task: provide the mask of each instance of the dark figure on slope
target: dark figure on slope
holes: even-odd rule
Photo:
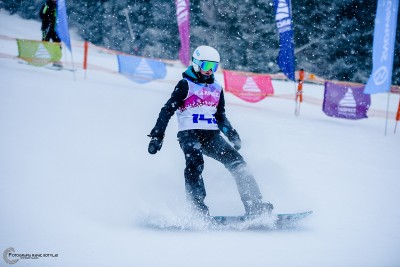
[[[203,155],[211,157],[222,163],[231,173],[235,179],[240,196],[245,208],[246,216],[255,216],[265,213],[270,213],[273,208],[272,204],[262,202],[262,196],[254,178],[249,171],[243,158],[238,152],[241,146],[240,137],[227,118],[225,112],[225,101],[222,86],[214,80],[214,73],[217,69],[220,61],[219,53],[214,48],[207,46],[200,46],[193,52],[192,65],[183,74],[183,79],[178,82],[170,98],[161,110],[155,126],[149,135],[151,139],[148,149],[149,154],[154,154],[161,149],[166,128],[171,117],[176,112],[178,120],[178,140],[186,160],[186,167],[184,171],[186,195],[194,210],[204,215],[209,215],[209,211],[204,202],[206,192],[202,176],[204,165]],[[220,130],[234,146],[232,147],[220,134]]]
[[[47,0],[45,4],[42,7],[39,14],[42,21],[41,32],[42,30],[42,41],[48,41],[52,40],[53,42],[60,43],[60,49],[61,47],[61,40],[57,34],[56,32],[57,10],[57,0]],[[58,61],[53,63],[53,65],[58,67],[62,67],[62,63]]]

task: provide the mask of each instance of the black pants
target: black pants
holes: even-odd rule
[[[230,171],[234,178],[241,198],[245,206],[247,202],[256,202],[261,200],[262,196],[255,180],[251,173],[247,169],[246,164],[243,158],[220,134],[220,130],[186,130],[178,132],[178,140],[185,156],[186,162],[186,166],[184,172],[186,193],[189,199],[196,202],[203,201],[206,195],[204,183],[201,175],[204,168],[204,162],[203,155],[209,156],[222,163]]]
[[[42,34],[42,41],[48,41],[52,40],[54,42],[61,42],[61,40],[54,29],[50,29],[46,31],[43,31]]]

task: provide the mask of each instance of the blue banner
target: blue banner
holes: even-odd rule
[[[127,55],[117,55],[118,62],[119,68],[119,72],[128,78],[135,82],[140,83],[146,83],[156,79],[163,79],[166,75],[166,67],[164,63],[160,61],[133,56]]]
[[[68,23],[68,19],[67,15],[66,8],[65,0],[57,0],[57,13],[56,32],[62,41],[63,41],[70,51],[72,51],[70,39]]]
[[[394,50],[396,33],[397,20],[399,0],[378,0],[377,12],[376,13],[374,33],[373,48],[373,69],[364,91],[364,93],[369,94],[384,92],[389,92],[391,86],[393,65]]]
[[[280,42],[279,46],[280,48],[279,55],[277,61],[280,68],[285,75],[291,80],[295,81],[295,69],[294,54],[293,27],[292,20],[291,7],[290,0],[274,0],[274,4],[275,18],[280,37]]]

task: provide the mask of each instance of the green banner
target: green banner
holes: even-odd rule
[[[33,65],[38,66],[43,66],[56,61],[60,61],[62,56],[61,49],[61,43],[46,42],[38,41],[31,40],[17,39],[18,49],[18,57],[24,60]]]

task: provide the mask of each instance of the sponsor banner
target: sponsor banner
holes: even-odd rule
[[[146,83],[156,79],[161,79],[165,78],[166,74],[166,67],[164,63],[160,61],[138,57],[127,55],[117,55],[118,62],[119,68],[119,72],[128,78],[135,82],[140,83]]]
[[[364,93],[364,86],[353,86],[337,84],[329,82],[325,82],[325,89],[323,105],[323,112],[329,116],[355,120],[358,119],[367,118],[367,112],[370,106],[371,102],[370,95]]]
[[[260,101],[270,95],[274,95],[274,91],[271,80],[271,77],[267,75],[254,75],[241,73],[232,71],[228,71],[224,70],[225,91],[229,92],[242,99],[248,102],[256,102]]]
[[[274,0],[275,19],[279,33],[279,48],[280,48],[278,57],[277,61],[279,66],[282,71],[290,80],[295,81],[295,65],[293,31],[292,16],[290,0]]]
[[[190,62],[190,15],[189,0],[175,0],[176,8],[176,14],[179,32],[180,36],[181,46],[179,53],[179,58],[185,66],[189,66]]]
[[[397,20],[398,12],[399,0],[378,0],[377,10],[376,14],[375,23],[373,45],[373,69],[369,79],[365,88],[365,94],[371,94],[383,92],[389,92],[391,86],[393,65],[394,49],[395,44]]]
[[[56,32],[60,39],[63,41],[70,51],[72,51],[69,32],[68,21],[65,0],[57,0],[57,15],[56,28]]]
[[[37,41],[31,40],[17,39],[18,53],[18,57],[24,60],[33,65],[38,66],[43,66],[55,61],[60,61],[62,56],[60,43],[56,43]]]

